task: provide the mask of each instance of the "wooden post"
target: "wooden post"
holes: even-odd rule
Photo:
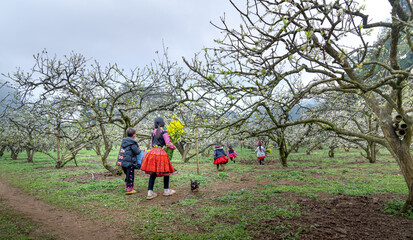
[[[199,167],[199,148],[198,143],[199,133],[198,118],[197,118],[196,122],[197,120],[196,135],[196,150],[197,166],[197,172],[198,176],[200,174]]]

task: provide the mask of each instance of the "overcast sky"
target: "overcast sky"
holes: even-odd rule
[[[14,72],[18,66],[28,70],[33,64],[33,55],[46,49],[50,55],[56,54],[60,57],[73,51],[82,54],[86,57],[95,59],[103,65],[110,63],[116,63],[125,69],[130,69],[148,64],[156,57],[155,52],[162,49],[162,41],[169,49],[169,54],[173,60],[181,61],[182,56],[190,57],[204,47],[213,45],[213,39],[220,38],[220,32],[209,23],[219,23],[219,18],[226,13],[226,18],[234,24],[238,22],[238,17],[233,8],[227,0],[81,0],[0,0],[0,73]],[[387,0],[367,0],[367,10],[374,19],[388,17],[390,9]],[[240,3],[246,2],[239,0]]]

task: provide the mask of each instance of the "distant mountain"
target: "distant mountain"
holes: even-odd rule
[[[290,112],[290,121],[295,121],[299,119],[300,119],[301,115],[309,109],[313,108],[314,106],[318,106],[319,102],[316,101],[318,100],[310,99],[308,100],[304,100],[301,104],[300,102],[300,106],[294,106]]]

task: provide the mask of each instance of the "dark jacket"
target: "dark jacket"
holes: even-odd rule
[[[128,167],[133,166],[134,168],[138,168],[137,163],[137,157],[136,157],[140,152],[139,146],[136,140],[132,138],[128,137],[122,139],[121,147],[118,158],[118,162],[121,162],[121,166],[124,167]]]
[[[215,149],[214,152],[214,160],[218,159],[220,157],[226,156],[226,154],[224,150],[222,149]]]
[[[152,134],[152,146],[156,145],[160,147],[162,147],[166,145],[165,141],[163,137],[164,134],[168,132],[161,130],[160,136],[159,139],[157,139],[155,138],[155,134]]]

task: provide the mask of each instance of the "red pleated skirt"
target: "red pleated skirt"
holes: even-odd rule
[[[236,154],[234,153],[230,153],[228,157],[231,158],[236,158]]]
[[[220,157],[214,160],[213,164],[226,164],[228,162],[228,158],[227,156],[224,156]]]
[[[267,157],[264,156],[260,156],[262,157],[258,157],[258,159],[263,159]]]
[[[175,171],[171,163],[165,150],[161,148],[152,148],[145,156],[142,162],[141,170],[145,171],[145,173],[150,174],[156,173],[158,177],[159,176],[169,176]]]

